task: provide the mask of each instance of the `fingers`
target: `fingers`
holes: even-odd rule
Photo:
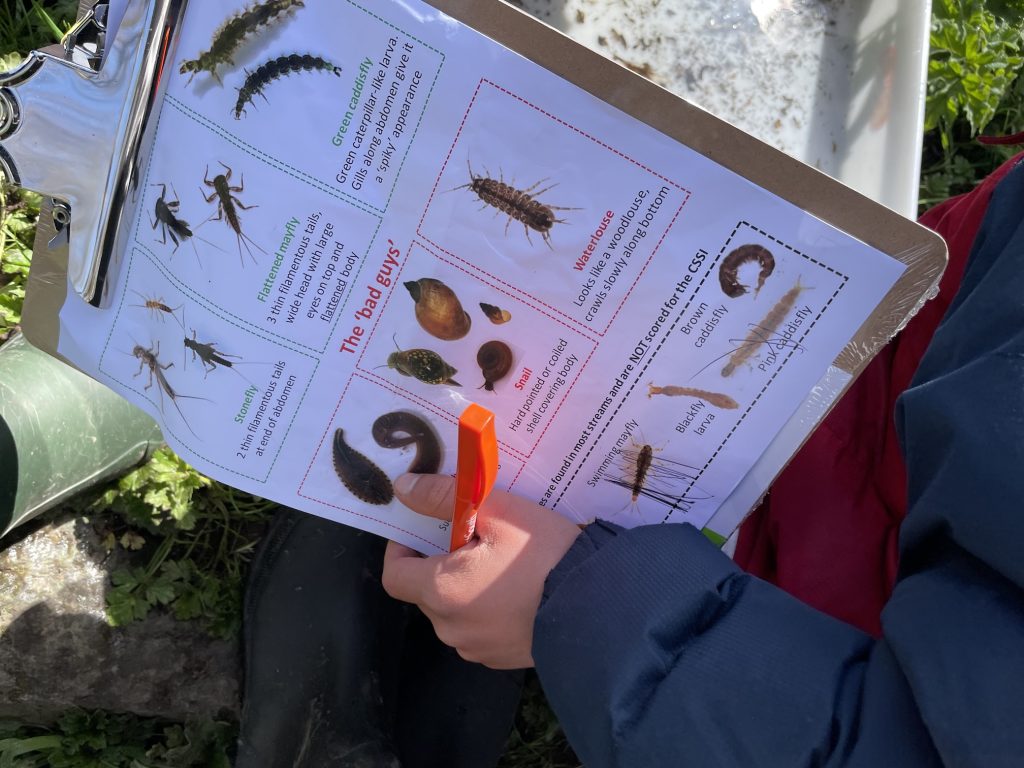
[[[421,475],[406,473],[394,481],[394,489],[398,499],[414,512],[441,520],[451,520],[454,502],[455,479],[445,475]]]
[[[392,597],[403,602],[418,603],[423,599],[423,587],[428,584],[428,572],[432,570],[427,560],[419,555],[415,550],[393,541],[389,541],[385,552],[382,576],[382,584],[386,592]]]

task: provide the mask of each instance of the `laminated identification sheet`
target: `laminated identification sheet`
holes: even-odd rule
[[[174,450],[203,472],[246,491],[398,540],[430,555],[447,549],[449,524],[412,514],[394,499],[392,481],[403,472],[454,472],[457,416],[472,401],[495,412],[502,459],[498,484],[582,524],[600,517],[624,525],[686,521],[703,528],[903,273],[904,264],[845,234],[418,0],[270,0],[205,2],[192,4],[171,56],[153,151],[141,166],[131,245],[114,263],[104,310],[72,297],[61,312],[60,353],[155,416]]]

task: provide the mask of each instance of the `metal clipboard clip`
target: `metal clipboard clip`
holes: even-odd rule
[[[106,274],[112,259],[128,242],[127,211],[137,189],[140,163],[148,154],[152,140],[154,117],[162,96],[162,75],[188,0],[99,0],[85,10],[60,43],[34,52],[15,70],[0,74],[0,168],[9,181],[53,198],[52,213],[57,236],[48,243],[52,250],[68,244],[68,278],[73,290],[85,301],[96,306],[102,305]],[[107,23],[114,5],[123,6],[123,16],[112,40],[107,38]]]

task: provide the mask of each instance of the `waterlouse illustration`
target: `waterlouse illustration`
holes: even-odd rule
[[[471,326],[471,318],[464,310],[455,292],[442,281],[431,278],[422,278],[415,281],[410,281],[403,283],[415,303],[415,315],[419,324],[426,332],[439,339],[450,341],[462,338],[469,333]]]
[[[736,368],[746,362],[755,352],[782,323],[793,308],[797,299],[802,292],[810,288],[803,286],[798,278],[796,285],[787,292],[758,324],[753,326],[751,330],[741,344],[729,357],[728,363],[722,369],[721,374],[724,378],[732,375]]]
[[[198,72],[207,71],[221,85],[222,81],[216,70],[222,65],[234,66],[233,55],[245,40],[259,32],[262,28],[281,18],[288,12],[305,6],[302,0],[267,0],[261,3],[254,3],[223,22],[213,35],[209,49],[201,53],[196,59],[183,61],[180,66],[180,74],[191,72],[189,84]]]
[[[456,187],[455,189],[470,189],[484,203],[484,207],[490,206],[507,215],[505,235],[513,220],[523,224],[528,241],[532,244],[530,233],[531,229],[541,234],[544,241],[552,249],[550,233],[555,223],[566,223],[566,220],[556,218],[555,210],[578,210],[580,209],[544,204],[538,198],[558,185],[554,184],[537,191],[546,179],[540,181],[528,188],[521,190],[506,182],[502,178],[496,179],[474,174],[470,165],[469,169],[470,183]]]
[[[419,349],[403,350],[399,349],[388,356],[386,366],[396,370],[402,375],[411,377],[428,384],[448,384],[454,386],[462,386],[452,378],[459,371],[444,361],[440,355],[428,349]]]
[[[427,420],[416,414],[406,411],[394,411],[378,417],[372,425],[372,435],[377,444],[384,448],[399,449],[415,444],[416,452],[406,471],[415,474],[434,474],[439,471],[443,460],[443,448],[440,440]]]
[[[222,162],[219,163],[225,168],[225,173],[219,174],[212,181],[208,177],[208,165],[204,173],[204,183],[213,190],[209,196],[203,195],[207,203],[217,202],[217,213],[206,220],[224,220],[235,233],[238,244],[240,259],[244,267],[244,260],[241,251],[243,244],[252,261],[257,263],[249,246],[251,245],[265,254],[267,252],[241,231],[237,208],[243,210],[248,210],[259,207],[255,205],[245,205],[232,194],[244,191],[244,175],[240,176],[239,186],[231,186],[232,169]]]
[[[748,263],[757,263],[760,267],[757,285],[754,291],[755,298],[775,269],[775,260],[770,251],[760,245],[754,244],[749,244],[738,247],[725,257],[719,268],[719,279],[722,290],[729,298],[737,298],[747,293],[750,288],[739,282],[738,273],[740,267]]]
[[[494,384],[508,374],[512,368],[513,356],[511,349],[502,341],[488,341],[481,346],[477,354],[477,362],[484,377],[484,383],[481,388],[494,392]]]
[[[247,77],[242,87],[238,89],[238,96],[234,111],[235,120],[239,119],[246,113],[245,106],[251,103],[255,96],[259,95],[268,101],[263,91],[267,85],[277,79],[301,72],[326,71],[340,77],[342,72],[341,68],[322,58],[308,54],[291,54],[278,57],[262,64],[252,72],[246,72]]]
[[[332,446],[332,456],[335,472],[346,488],[358,499],[372,505],[386,505],[395,497],[390,479],[375,463],[346,443],[343,429],[337,428],[334,434]]]
[[[649,383],[648,399],[656,394],[672,397],[690,397],[703,400],[713,406],[718,408],[731,410],[739,407],[738,403],[728,395],[693,388],[670,385],[664,386],[659,386]]]
[[[508,310],[502,309],[494,305],[481,302],[479,305],[486,316],[492,323],[498,325],[506,323],[510,321],[512,316]]]

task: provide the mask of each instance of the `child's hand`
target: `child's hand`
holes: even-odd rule
[[[456,649],[463,658],[498,669],[531,667],[533,625],[547,575],[573,543],[581,529],[561,515],[505,492],[493,491],[478,515],[475,538],[454,553],[426,558],[399,543],[389,542],[384,560],[383,586],[393,598],[417,604],[431,621],[440,640]],[[443,520],[451,519],[455,480],[445,475],[405,475],[395,480],[396,497],[415,512]]]

